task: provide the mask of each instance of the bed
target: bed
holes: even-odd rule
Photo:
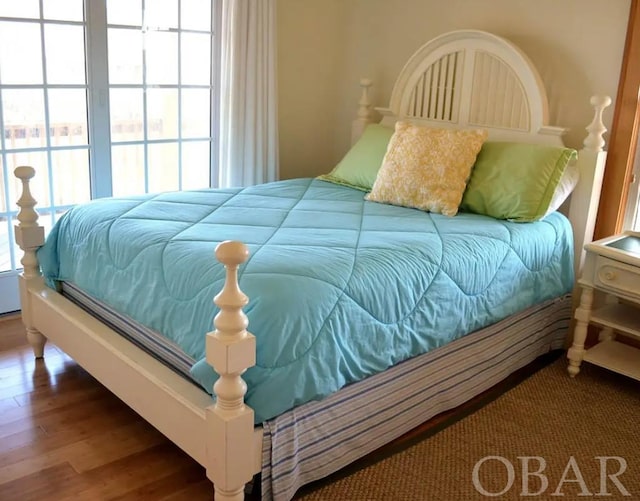
[[[564,346],[571,318],[574,275],[581,265],[583,244],[591,239],[604,164],[602,112],[611,99],[593,97],[594,116],[583,147],[571,161],[580,176],[562,213],[552,210],[531,224],[462,211],[453,217],[366,199],[363,191],[328,178],[288,180],[250,188],[168,193],[95,201],[73,209],[56,225],[46,243],[28,186],[35,170],[18,166],[16,174],[24,184],[15,236],[24,253],[20,284],[23,322],[36,357],[41,357],[47,338],[53,342],[206,469],[218,500],[243,500],[244,485],[260,474],[263,499],[290,499],[300,486],[336,471],[441,412],[458,406],[546,352]],[[541,79],[527,57],[510,42],[484,31],[464,30],[443,34],[421,47],[408,61],[394,85],[389,108],[378,108],[383,120],[375,125],[365,78],[353,131],[354,150],[376,126],[391,128],[427,126],[453,131],[481,128],[495,144],[531,144],[562,148],[562,128],[547,125],[547,99]],[[170,340],[158,349],[154,334],[162,331]],[[186,332],[197,334],[185,343]],[[214,294],[216,307],[207,306]]]

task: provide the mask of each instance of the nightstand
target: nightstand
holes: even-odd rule
[[[616,341],[616,334],[622,334],[640,340],[640,232],[628,232],[599,240],[585,246],[586,254],[584,267],[578,283],[582,290],[580,304],[575,313],[575,326],[573,343],[567,354],[569,360],[568,371],[572,378],[578,374],[583,360],[628,376],[640,381],[640,349]],[[586,351],[584,346],[589,323],[601,328],[598,343]],[[594,296],[603,299],[602,305],[594,309]]]

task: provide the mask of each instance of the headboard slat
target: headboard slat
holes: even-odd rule
[[[530,130],[531,118],[527,104],[525,92],[520,79],[506,63],[494,55],[478,50],[475,55],[473,86],[473,91],[471,99],[471,109],[468,124],[478,126],[501,127],[526,131]],[[504,109],[517,109],[515,120],[511,116],[507,119],[504,115]],[[508,97],[506,92],[507,86],[511,90]]]
[[[444,111],[443,115],[441,118],[448,121],[451,120],[452,112],[453,95],[455,91],[454,88],[455,68],[456,60],[456,53],[447,55],[447,60],[446,84],[447,91],[445,96]]]
[[[423,74],[420,79],[419,88],[419,92],[416,97],[416,102],[414,106],[414,114],[417,116],[423,116],[424,110],[424,99],[426,84],[427,75]]]
[[[419,74],[408,99],[404,115],[410,117],[451,122],[457,121],[459,98],[455,93],[460,87],[456,79],[460,73],[458,66],[460,60],[458,51],[444,55],[430,65]]]

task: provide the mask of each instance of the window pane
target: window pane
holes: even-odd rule
[[[45,25],[45,36],[47,79],[48,84],[86,84],[85,70],[84,29],[80,26],[60,25]]]
[[[44,15],[45,19],[49,19],[71,21],[83,21],[84,17],[83,8],[83,0],[45,0],[43,4],[44,10]]]
[[[127,25],[140,27],[142,24],[142,5],[141,0],[107,0],[107,20],[108,24]]]
[[[181,29],[191,29],[196,30],[211,31],[211,0],[191,0],[187,1],[183,0],[181,3]]]
[[[149,144],[148,148],[149,162],[149,192],[155,192],[177,190],[179,189],[179,180],[178,147],[177,143],[163,143],[161,144]]]
[[[6,174],[6,183],[5,178],[2,161],[2,157],[0,155],[0,212],[4,212],[8,211],[8,202],[5,188],[10,181],[11,177],[14,177],[13,172],[9,169],[7,169]]]
[[[11,1],[5,0],[0,3],[0,16],[5,17],[14,17],[38,19],[40,17],[39,10],[39,0],[27,0]]]
[[[0,22],[0,68],[2,68],[1,80],[2,84],[43,84],[40,26],[34,23]],[[17,46],[21,50],[16,50]]]
[[[209,85],[211,81],[211,36],[207,35],[188,33],[182,33],[181,60],[182,84],[189,85]]]
[[[52,146],[84,145],[88,144],[87,123],[86,90],[82,89],[51,89],[48,91],[49,103],[49,111],[51,142]]]
[[[21,182],[12,174],[16,167],[26,165],[35,168],[35,176],[30,182],[30,186],[32,194],[38,203],[36,209],[50,207],[49,184],[49,177],[47,160],[47,156],[45,152],[23,152],[21,153],[7,153],[7,162],[8,170],[13,181],[10,185],[10,201],[9,208],[13,210],[17,210],[16,203],[21,193],[22,187]]]
[[[109,79],[111,84],[142,84],[142,35],[140,31],[129,29],[116,29],[110,28],[108,31],[108,49],[109,71]]]
[[[135,194],[141,194],[145,192],[144,171],[144,150],[142,145],[118,145],[111,148],[112,162],[112,188],[114,196],[121,196]]]
[[[55,151],[51,152],[52,160],[54,202],[56,206],[81,203],[90,200],[90,192],[89,159],[88,150],[80,149]]]
[[[8,218],[4,217],[0,217],[0,272],[8,271],[12,270],[10,256],[10,250],[9,225]]]
[[[178,28],[178,4],[177,0],[146,0],[145,2],[144,23],[145,27],[155,29]]]
[[[111,89],[110,94],[110,105],[111,139],[112,142],[132,141],[142,140],[144,138],[143,127],[143,93],[142,89]]]
[[[210,186],[210,145],[209,141],[204,141],[192,142],[183,142],[182,149],[182,189],[186,190],[191,189],[206,188]]]
[[[68,209],[63,209],[65,210],[56,210],[54,214],[54,222],[57,222],[64,213],[66,213]]]
[[[15,265],[18,269],[22,268],[21,260],[25,254],[23,252],[15,241],[15,236],[12,240],[11,238],[8,244],[13,246]],[[19,224],[19,222],[16,217],[11,217],[9,220],[9,225],[13,228]],[[41,226],[43,224],[42,219],[48,219],[48,214],[45,214],[45,217],[42,217],[41,211],[38,211],[40,217],[38,221]],[[9,249],[6,249],[7,259],[9,258]]]
[[[178,139],[178,93],[177,89],[148,89],[147,94],[147,113],[148,121],[147,125],[148,129],[148,138],[153,139]]]
[[[177,33],[160,32],[147,32],[145,37],[146,65],[146,83],[151,84],[178,84],[178,37]]]
[[[210,115],[211,111],[210,102],[210,93],[209,89],[184,89],[182,92],[182,137],[209,137],[210,133]]]
[[[10,149],[40,147],[46,146],[45,127],[44,100],[43,90],[33,89],[5,89],[2,94],[2,102],[4,117],[5,148]]]

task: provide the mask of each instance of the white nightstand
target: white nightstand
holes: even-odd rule
[[[575,313],[576,322],[573,343],[567,354],[569,360],[568,371],[572,377],[580,372],[580,364],[584,360],[636,379],[640,380],[640,349],[619,342],[614,339],[617,332],[640,340],[640,232],[625,232],[625,233],[596,241],[585,246],[586,254],[585,262],[581,277],[578,282],[582,289],[580,304]],[[599,342],[588,350],[583,349],[589,323],[601,327]],[[604,304],[593,311],[594,293],[598,294],[605,293]]]

